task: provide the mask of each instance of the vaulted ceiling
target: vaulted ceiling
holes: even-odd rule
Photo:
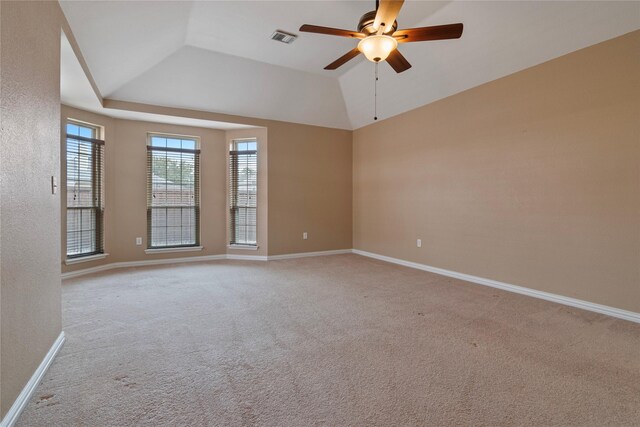
[[[306,23],[354,30],[361,15],[374,8],[374,0],[362,1],[180,1],[176,2],[62,1],[61,5],[99,90],[105,98],[349,129],[355,129],[373,122],[374,65],[360,56],[334,72],[322,68],[355,46],[357,40],[298,32],[298,27]],[[406,1],[397,19],[401,28],[464,22],[462,39],[400,45],[401,51],[414,67],[398,75],[386,64],[380,64],[378,88],[378,116],[384,119],[568,53],[640,28],[640,3],[603,1],[563,2]],[[298,34],[298,38],[291,46],[271,40],[270,35],[277,29]]]

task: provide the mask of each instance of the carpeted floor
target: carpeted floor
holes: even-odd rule
[[[272,426],[515,425],[636,426],[640,424],[640,325],[354,255],[340,255],[266,262],[225,261],[118,270],[68,281],[63,284],[64,328],[68,339],[19,421],[18,426],[224,426],[259,425]]]

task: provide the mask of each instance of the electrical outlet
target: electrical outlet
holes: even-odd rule
[[[303,240],[307,240],[308,238],[308,234],[305,230],[305,232],[303,232]]]
[[[142,246],[142,237],[136,237],[136,245],[140,246],[141,244]]]
[[[417,242],[416,243],[418,248],[421,248],[422,244],[422,243],[421,239],[417,239]]]

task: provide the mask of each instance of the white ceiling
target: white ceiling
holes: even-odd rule
[[[70,44],[63,31],[61,38],[61,76],[60,74],[61,85],[60,90],[62,103],[91,111],[101,110],[102,106],[93,89]]]
[[[79,2],[61,1],[62,7],[99,89],[106,98],[349,129],[355,129],[373,122],[373,64],[359,57],[337,71],[324,71],[323,67],[355,46],[356,40],[298,32],[299,26],[305,23],[355,30],[360,15],[374,8],[374,0],[362,1],[297,1],[127,2],[109,1]],[[465,26],[462,38],[458,40],[402,44],[400,49],[414,67],[399,75],[381,63],[378,89],[378,117],[386,118],[568,53],[640,28],[640,2],[586,1],[579,2],[469,1],[434,2],[428,1],[406,1],[398,18],[400,28],[463,22]],[[276,28],[300,35],[290,46],[269,39]]]
[[[357,40],[339,37],[302,33],[297,30],[304,23],[355,30],[361,15],[375,9],[375,0],[360,0],[358,1],[232,1],[194,2],[186,33],[185,44],[213,51],[246,58],[307,72],[333,77],[340,76],[358,61],[351,63],[334,71],[327,71],[322,68],[356,46]],[[403,26],[410,27],[416,26],[420,21],[448,2],[408,1],[403,7]],[[290,45],[275,42],[269,38],[275,29],[297,34],[300,38]],[[214,18],[218,22],[212,25]]]
[[[189,126],[200,127],[223,130],[230,130],[254,128],[254,126],[239,124],[197,119],[140,112],[135,111],[104,108],[99,101],[64,32],[61,36],[61,100],[63,104],[115,118]]]

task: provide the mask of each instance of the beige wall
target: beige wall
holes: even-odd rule
[[[269,255],[341,249],[350,249],[352,245],[352,132],[318,127],[275,122],[268,127],[269,137]],[[308,231],[308,240],[302,240],[303,231]]]
[[[105,251],[110,254],[107,259],[61,267],[64,272],[78,270],[115,262],[225,254],[260,256],[351,248],[352,231],[351,224],[351,182],[352,144],[350,131],[237,117],[238,122],[264,127],[247,130],[224,131],[114,119],[69,107],[63,105],[61,121],[71,118],[103,126],[105,131]],[[144,253],[145,246],[134,246],[135,236],[146,237],[146,171],[139,166],[146,164],[146,135],[147,131],[154,131],[202,136],[202,205],[201,222],[203,251],[148,255]],[[259,249],[255,251],[228,249],[226,180],[229,142],[232,138],[257,136],[259,140],[259,194],[258,229]],[[219,115],[202,112],[135,105],[137,111],[146,111],[172,115],[217,120]],[[308,240],[301,239],[304,231],[308,232]],[[63,227],[66,220],[63,210]]]
[[[225,145],[224,132],[208,129],[124,120],[116,120],[115,165],[114,175],[107,179],[106,185],[112,185],[116,194],[112,206],[115,219],[115,233],[112,262],[130,261],[165,258],[176,258],[180,256],[204,256],[225,253],[225,201],[224,197],[225,161]],[[147,193],[146,162],[146,154],[147,132],[168,133],[196,136],[200,137],[201,153],[200,159],[201,189],[201,219],[200,223],[202,251],[196,252],[157,254],[150,255],[143,252],[147,245],[147,225],[146,202]],[[135,237],[143,237],[143,246],[135,246]]]
[[[214,120],[232,120],[268,128],[267,185],[267,235],[265,239],[268,255],[349,248],[356,248],[640,312],[640,56],[640,31],[566,56],[354,132],[311,126],[109,101],[105,103],[143,111]],[[59,42],[64,20],[57,2],[4,2],[0,2],[2,121],[0,172],[0,298],[0,413],[3,417],[61,331],[60,278],[61,240],[60,194],[50,194],[50,176],[60,176]],[[199,135],[202,143],[202,251],[195,256],[226,253],[226,167],[228,134],[220,131],[112,119],[64,108],[63,115],[106,126],[106,246],[110,262],[173,258],[178,254],[146,255],[146,133],[150,131]],[[135,246],[136,235],[145,238],[144,246]],[[415,248],[415,238],[423,239],[423,248]],[[310,240],[302,240],[302,231],[308,231]],[[72,268],[87,268],[92,264],[79,264]]]
[[[105,252],[109,254],[104,260],[68,265],[63,264],[63,271],[72,271],[115,262],[136,261],[226,254],[226,187],[225,183],[227,150],[225,132],[211,129],[116,119],[64,106],[61,112],[62,123],[70,118],[105,127]],[[201,153],[201,240],[203,251],[154,254],[146,254],[147,243],[146,182],[146,145],[148,132],[188,135],[200,137]],[[135,243],[135,237],[143,237],[143,245],[138,247]],[[64,143],[62,143],[62,168],[65,169]],[[64,208],[62,217],[63,227],[66,220]],[[64,255],[66,249],[64,240],[62,244]]]
[[[60,47],[62,13],[57,2],[11,2],[1,1],[0,5],[1,33],[1,89],[0,110],[2,117],[2,130],[0,138],[0,244],[3,249],[0,258],[0,338],[1,346],[0,369],[0,416],[4,416],[40,363],[61,331],[60,262],[60,194],[51,194],[51,176],[59,177]]]
[[[636,31],[467,91],[354,132],[354,248],[625,309],[640,312],[640,54],[640,31]],[[416,238],[422,238],[422,248],[416,248]]]
[[[105,107],[190,118],[246,124],[267,128],[269,141],[268,167],[269,171],[268,195],[269,199],[268,226],[269,255],[343,249],[352,247],[352,175],[351,171],[352,147],[352,131],[222,114],[203,111],[174,108],[107,99],[103,101]],[[309,232],[309,240],[302,240],[302,231]]]

